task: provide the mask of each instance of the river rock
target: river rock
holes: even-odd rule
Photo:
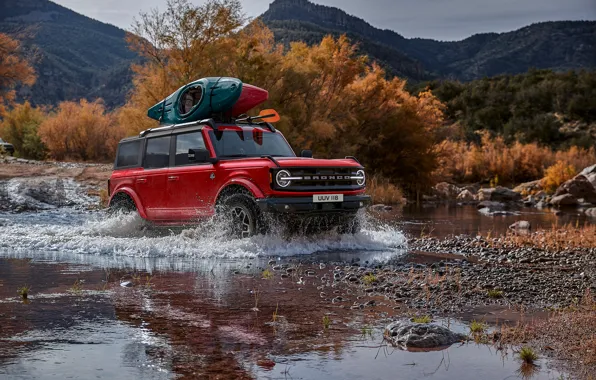
[[[522,199],[522,195],[521,194],[504,187],[498,187],[494,188],[490,188],[480,189],[478,193],[478,200],[483,201],[510,202],[516,202]]]
[[[442,182],[437,184],[434,188],[434,192],[437,197],[441,199],[448,200],[452,200],[456,199],[462,190],[458,187],[452,184],[446,182]]]
[[[383,204],[374,204],[376,205],[371,206],[371,210],[377,212],[381,212],[393,210],[391,206],[387,206]]]
[[[466,189],[465,189],[459,193],[457,197],[457,200],[467,202],[475,201],[476,200],[476,196],[473,193]]]
[[[556,196],[555,196],[551,199],[550,203],[555,206],[576,206],[578,203],[577,199],[572,195],[570,194],[564,194]]]
[[[535,181],[523,183],[514,188],[513,191],[524,195],[531,194],[539,191],[542,190],[541,181],[541,180],[537,180]]]
[[[397,321],[388,325],[385,330],[385,335],[392,345],[399,347],[418,348],[433,348],[437,347],[448,346],[452,344],[466,339],[465,335],[456,333],[442,326],[431,324],[420,324],[407,321]]]
[[[596,188],[596,164],[582,170],[579,174],[585,176],[592,185]]]
[[[478,209],[482,209],[487,208],[490,210],[502,210],[505,208],[505,204],[500,202],[488,201],[481,201],[477,206]]]
[[[522,220],[517,222],[516,222],[508,227],[511,229],[514,230],[530,230],[531,228],[531,222]]]
[[[558,196],[567,194],[572,195],[575,199],[583,198],[586,203],[596,204],[596,189],[588,179],[585,175],[580,174],[572,179],[567,181],[560,186],[557,190],[554,195],[553,201]]]

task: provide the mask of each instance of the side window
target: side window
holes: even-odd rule
[[[175,165],[178,166],[188,165],[192,163],[188,159],[188,155],[189,149],[206,149],[205,143],[202,135],[201,131],[191,132],[192,133],[181,134],[176,136],[176,148]]]
[[[141,140],[134,141],[121,143],[118,150],[118,154],[116,164],[116,168],[140,166],[140,156]]]
[[[170,146],[170,136],[163,136],[165,137],[160,137],[148,139],[147,142],[145,158],[144,165],[145,168],[163,168],[169,166]]]

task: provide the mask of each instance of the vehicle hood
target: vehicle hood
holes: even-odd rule
[[[288,167],[357,167],[359,168],[363,166],[353,159],[318,159],[314,158],[292,157],[288,157],[280,158],[282,157],[276,159],[280,166],[285,168]]]

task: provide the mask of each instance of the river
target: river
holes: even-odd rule
[[[320,281],[333,268],[354,263],[366,266],[401,260],[416,260],[416,255],[408,251],[407,238],[428,234],[442,237],[450,234],[503,233],[511,223],[524,218],[537,227],[565,223],[581,224],[591,222],[575,212],[557,216],[553,212],[522,209],[519,214],[500,217],[484,216],[471,206],[444,206],[400,209],[379,215],[363,215],[365,229],[357,235],[283,236],[260,236],[245,240],[230,240],[220,234],[218,226],[211,223],[183,231],[145,230],[136,216],[107,217],[102,211],[91,211],[77,205],[70,207],[52,207],[34,212],[0,213],[0,377],[8,379],[62,379],[66,378],[153,379],[171,378],[356,379],[420,378],[439,379],[493,379],[516,378],[557,379],[561,374],[550,361],[542,360],[526,374],[511,349],[497,350],[493,345],[465,343],[438,350],[419,352],[394,349],[383,342],[383,326],[393,319],[405,316],[380,298],[375,307],[353,310],[347,305],[322,300]],[[467,334],[468,321],[444,317],[434,322]],[[265,269],[282,265],[310,274],[299,278],[273,269],[270,279],[261,279]],[[347,288],[333,287],[326,291],[354,300],[359,298]],[[23,302],[15,291],[25,285],[30,288],[27,302]]]

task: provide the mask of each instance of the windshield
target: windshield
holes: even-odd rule
[[[1,137],[0,139],[0,143],[5,143],[5,142]]]
[[[281,134],[261,130],[254,127],[254,129],[238,130],[229,130],[209,131],[210,137],[215,149],[217,156],[222,158],[271,156],[276,157],[295,157],[294,153]]]

